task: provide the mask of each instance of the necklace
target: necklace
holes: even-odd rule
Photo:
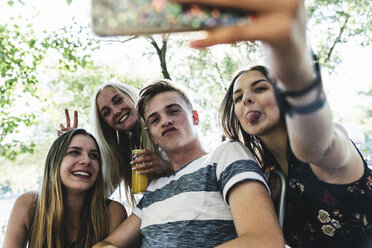
[[[66,248],[71,248],[75,246],[78,234],[79,233],[77,233],[74,238],[73,241],[72,241],[69,243],[68,243]]]
[[[75,245],[76,240],[71,242],[70,242],[66,248],[70,248],[74,246],[72,245]]]

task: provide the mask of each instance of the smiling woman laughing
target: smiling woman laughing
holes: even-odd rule
[[[106,199],[103,185],[102,166],[101,157],[98,145],[94,137],[83,129],[74,129],[65,133],[55,140],[50,149],[46,159],[42,187],[40,192],[28,192],[21,195],[15,202],[8,224],[3,247],[10,247],[14,248],[23,247],[45,247],[51,248],[80,247],[90,247],[95,243],[103,239],[115,229],[127,216],[125,209],[120,203]]]

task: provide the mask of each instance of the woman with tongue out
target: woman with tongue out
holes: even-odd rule
[[[264,171],[268,173],[273,200],[278,201],[280,187],[279,180],[275,175],[270,175],[270,171],[277,169],[282,171],[287,177],[287,196],[283,231],[287,242],[292,247],[372,247],[372,172],[342,127],[338,124],[331,124],[331,114],[320,82],[317,82],[300,93],[289,93],[277,88],[279,84],[272,79],[264,66],[254,66],[237,74],[230,85],[220,108],[221,123],[225,134],[229,139],[242,141],[256,157]],[[299,104],[291,99],[301,101],[301,97],[305,100]]]
[[[138,117],[136,106],[138,99],[138,90],[126,84],[116,83],[104,83],[96,92],[93,98],[91,113],[91,119],[94,135],[96,136],[102,151],[104,178],[106,191],[110,194],[119,187],[120,183],[124,182],[125,195],[131,207],[135,205],[135,199],[131,191],[131,182],[132,168],[130,163],[132,159],[131,151],[143,147],[151,147],[152,142],[148,142],[150,137],[145,129],[145,125]],[[167,161],[163,159],[161,154],[146,150],[137,153],[136,163],[143,163],[135,169],[142,170],[141,173],[165,174],[171,170]],[[78,123],[78,118],[76,110],[74,113],[74,122],[71,127],[68,109],[65,110],[66,120],[66,126],[60,125],[59,135],[66,131],[77,127]],[[141,133],[142,135],[142,144],[140,144]],[[154,147],[153,151],[157,151]]]
[[[250,18],[247,24],[208,30],[201,40],[193,41],[190,46],[200,49],[211,45],[241,41],[262,41],[271,70],[270,76],[264,67],[257,66],[238,73],[230,85],[220,108],[220,119],[225,134],[229,139],[241,141],[254,153],[262,168],[268,173],[275,168],[282,171],[287,177],[287,200],[283,230],[285,238],[291,247],[299,248],[304,247],[372,247],[372,173],[356,147],[349,138],[344,128],[332,121],[332,113],[326,98],[316,57],[312,56],[307,46],[305,4],[303,0],[246,0],[242,1],[220,0],[175,0],[182,3],[195,3],[245,11]],[[280,184],[272,177],[272,189],[274,198]]]
[[[120,203],[108,200],[104,193],[101,156],[98,145],[94,137],[83,129],[73,129],[60,136],[52,145],[46,158],[43,181],[40,193],[36,192],[27,192],[18,197],[13,207],[8,223],[3,248],[37,247],[54,248],[65,248],[90,247],[110,234],[127,216],[125,209]]]

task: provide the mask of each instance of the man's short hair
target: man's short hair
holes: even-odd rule
[[[146,105],[148,101],[157,95],[164,92],[174,91],[181,95],[181,96],[185,101],[190,109],[191,110],[193,110],[192,103],[183,91],[172,84],[171,81],[163,79],[164,80],[159,80],[152,83],[141,90],[139,94],[140,98],[137,104],[137,108],[139,116],[145,119],[144,115]]]

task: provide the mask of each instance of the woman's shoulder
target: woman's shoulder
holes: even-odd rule
[[[125,219],[127,215],[127,214],[126,210],[122,204],[120,202],[113,200],[108,199],[108,212],[110,216],[114,215],[119,216],[125,215]]]
[[[106,202],[108,206],[108,208],[117,208],[124,207],[119,201],[111,199],[106,199]]]
[[[32,215],[34,210],[38,195],[38,192],[32,191],[21,194],[18,198],[17,198],[14,204],[12,212],[14,212],[14,215],[17,219],[22,220],[26,227],[28,229],[30,225],[30,218]]]
[[[30,191],[22,194],[16,199],[15,206],[16,206],[20,208],[29,209],[33,207],[36,201],[38,196],[38,192],[34,191]]]
[[[127,214],[126,210],[122,204],[114,200],[109,200],[108,207],[108,211],[110,227],[109,233],[112,233],[114,229],[115,230],[118,225],[127,218]]]

